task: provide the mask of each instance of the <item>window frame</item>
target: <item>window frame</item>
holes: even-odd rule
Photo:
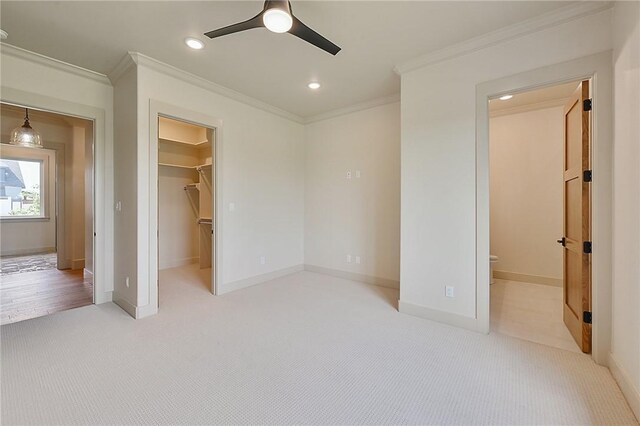
[[[49,206],[51,193],[49,189],[51,184],[50,177],[50,161],[53,151],[41,148],[23,147],[2,143],[0,146],[0,159],[7,160],[37,162],[41,163],[40,170],[40,215],[36,216],[19,215],[13,216],[6,216],[0,215],[0,222],[12,222],[31,221],[35,222],[42,221],[48,221],[52,218]]]

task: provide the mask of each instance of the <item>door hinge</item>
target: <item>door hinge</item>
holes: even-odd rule
[[[592,109],[592,99],[585,99],[583,102],[583,109],[586,113],[586,111],[591,111]]]
[[[583,181],[586,182],[592,182],[592,170],[584,170],[583,173]]]
[[[591,324],[592,322],[592,313],[588,311],[584,311],[583,314],[583,321],[584,323]]]
[[[591,254],[592,252],[592,242],[590,241],[587,241],[583,242],[583,253],[587,254]]]

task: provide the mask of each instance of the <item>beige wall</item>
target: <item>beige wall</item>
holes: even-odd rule
[[[143,316],[155,313],[152,265],[157,264],[151,253],[150,215],[157,212],[150,212],[150,100],[164,103],[222,121],[221,136],[215,141],[222,153],[218,169],[221,192],[217,195],[222,207],[222,228],[217,230],[221,243],[221,260],[222,280],[217,283],[220,294],[233,289],[236,282],[300,266],[303,262],[304,181],[304,130],[303,125],[277,115],[224,96],[212,90],[207,90],[188,76],[147,58],[139,57],[139,62],[115,82],[116,146],[115,155],[120,173],[116,174],[116,201],[122,201],[122,210],[117,212],[115,221],[116,243],[115,298],[129,310]],[[125,286],[125,277],[130,277],[130,287]]]
[[[514,114],[491,117],[490,124],[490,209],[491,254],[500,257],[495,270],[562,280],[562,247],[555,242],[563,233],[562,167],[563,155],[563,106],[557,106]]]
[[[477,243],[476,208],[477,115],[476,92],[479,84],[611,49],[610,27],[611,11],[605,10],[459,56],[431,64],[402,74],[402,122],[401,285],[400,293],[401,305],[410,306],[420,315],[470,327],[480,327],[476,321],[478,290],[476,284]],[[445,297],[445,286],[455,286],[455,298]]]
[[[397,283],[399,279],[400,185],[400,103],[393,103],[309,124],[306,128],[305,195],[305,264],[313,266],[391,280]],[[355,255],[360,257],[360,264],[356,263]],[[351,179],[347,178],[347,171],[351,171]],[[347,255],[351,255],[351,264],[347,260]]]
[[[94,133],[96,155],[95,170],[96,187],[95,194],[95,217],[96,229],[95,248],[97,261],[94,266],[94,299],[97,304],[111,301],[113,286],[113,183],[114,176],[113,151],[113,88],[105,76],[36,54],[2,43],[0,47],[1,96],[3,100],[18,104],[26,104],[79,117],[89,117],[95,122]]]
[[[640,102],[638,96],[640,92],[640,2],[617,2],[614,8],[613,23],[614,44],[615,102],[613,166],[614,170],[613,231],[613,301],[612,370],[636,415],[640,420]]]

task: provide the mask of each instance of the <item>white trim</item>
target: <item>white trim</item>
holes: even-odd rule
[[[80,259],[75,259],[71,260],[71,269],[74,270],[84,269],[85,263],[85,262],[84,258]]]
[[[114,87],[119,79],[126,74],[127,71],[132,67],[136,65],[136,63],[133,59],[131,52],[127,52],[119,62],[107,75],[111,83]]]
[[[371,100],[351,105],[346,107],[333,110],[328,112],[306,117],[305,117],[302,124],[308,124],[356,112],[373,108],[379,106],[400,102],[400,92],[392,95]]]
[[[625,398],[636,418],[640,423],[640,392],[634,385],[627,372],[621,368],[621,367],[612,353],[609,354],[608,366],[612,375],[618,384]]]
[[[466,329],[477,332],[484,332],[478,321],[474,318],[464,316],[448,312],[438,310],[398,300],[398,311],[401,313],[418,317],[452,326]]]
[[[298,123],[303,124],[304,120],[301,116],[289,112],[231,89],[225,87],[193,74],[157,60],[137,52],[129,52],[128,55],[137,65],[145,67],[201,88],[224,96],[231,99],[279,116]],[[126,58],[112,72],[114,78],[119,77],[118,73],[125,72],[119,68],[127,69]]]
[[[169,269],[172,268],[184,266],[197,263],[199,262],[199,257],[190,257],[192,258],[174,259],[166,263],[163,267],[159,268],[159,270]]]
[[[356,281],[377,286],[396,289],[399,289],[399,281],[390,279],[372,276],[356,273],[338,270],[312,265],[304,264],[304,270],[306,271],[328,275],[349,280]]]
[[[506,108],[497,109],[490,112],[490,118],[496,117],[517,114],[532,111],[556,107],[563,106],[567,99],[567,98],[555,99],[522,105]]]
[[[490,330],[489,288],[490,276],[488,259],[490,255],[489,244],[489,122],[488,100],[502,94],[534,89],[578,80],[591,79],[594,105],[592,115],[592,165],[595,175],[592,185],[592,238],[594,246],[592,257],[592,357],[597,364],[607,364],[611,342],[611,315],[612,293],[611,281],[612,171],[612,81],[612,52],[608,51],[532,70],[518,74],[479,84],[476,88],[476,314],[480,329],[486,332]]]
[[[276,279],[284,276],[293,274],[305,270],[304,265],[297,265],[292,267],[282,269],[244,279],[224,284],[219,286],[218,295],[220,295],[252,286]]]
[[[33,255],[42,255],[47,254],[56,253],[56,247],[43,247],[41,248],[33,248],[13,250],[2,252],[1,256],[4,257],[12,256]]]
[[[107,180],[108,167],[113,167],[107,162],[111,160],[109,155],[112,151],[112,142],[106,120],[106,110],[96,107],[77,103],[3,86],[1,94],[1,101],[7,103],[92,120],[94,124],[94,229],[96,233],[94,240],[94,259],[100,259],[95,263],[94,298],[94,303],[98,304],[112,301],[113,283],[113,233],[112,192],[106,194],[112,182]],[[31,52],[20,50],[29,54],[24,59],[30,59]]]
[[[453,45],[434,51],[395,66],[394,71],[400,75],[417,69],[476,51],[494,45],[548,28],[572,21],[576,19],[603,11],[612,7],[614,2],[594,2],[587,1],[569,5],[552,11],[537,17],[517,23]]]
[[[119,297],[116,296],[113,301],[114,303],[120,307],[132,317],[135,318],[142,318],[142,317],[138,311],[138,308],[124,299]]]
[[[148,233],[149,237],[148,241],[138,241],[142,246],[141,251],[147,251],[148,260],[148,280],[142,279],[137,280],[139,286],[147,283],[148,303],[137,307],[136,318],[141,318],[152,315],[158,312],[158,179],[158,116],[171,118],[209,128],[214,130],[213,158],[214,182],[214,192],[211,197],[215,207],[213,218],[214,237],[212,242],[214,254],[212,273],[216,275],[212,279],[213,283],[212,294],[217,295],[223,279],[223,261],[222,236],[224,211],[222,202],[223,196],[222,178],[223,174],[223,125],[222,120],[180,107],[150,99],[148,120],[149,132],[149,177]],[[143,246],[147,244],[148,250]]]
[[[110,86],[112,85],[106,75],[84,68],[53,58],[23,49],[19,47],[2,42],[0,45],[0,49],[3,55],[12,56],[25,60],[69,73],[101,83]]]
[[[557,278],[544,276],[524,274],[520,273],[506,271],[496,270],[494,268],[493,274],[493,278],[498,279],[513,281],[546,285],[558,287],[563,287],[563,278]]]

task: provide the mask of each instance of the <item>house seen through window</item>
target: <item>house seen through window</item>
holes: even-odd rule
[[[29,160],[5,158],[0,160],[0,216],[5,218],[18,217],[42,217],[44,212],[42,206],[42,192],[43,162],[38,160]]]

